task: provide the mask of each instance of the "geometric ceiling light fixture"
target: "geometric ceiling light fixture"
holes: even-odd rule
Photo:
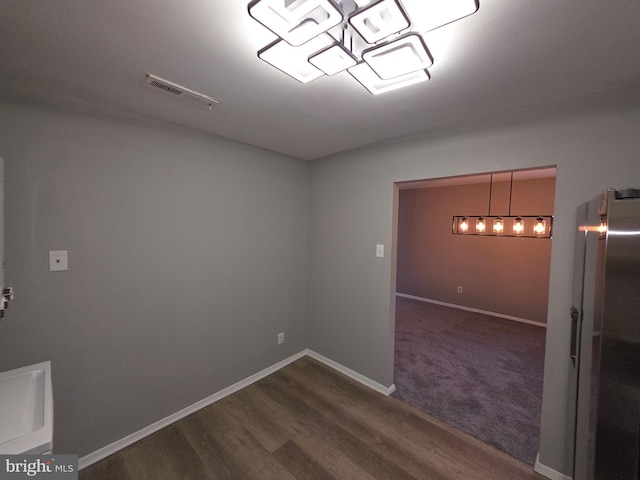
[[[325,76],[333,76],[346,70],[371,93],[380,94],[426,81],[430,78],[429,69],[434,61],[421,34],[425,32],[474,13],[479,7],[479,0],[252,0],[247,7],[249,15],[280,38],[258,51],[258,57],[302,83],[306,83]]]
[[[282,40],[277,40],[264,48],[258,52],[258,57],[295,79],[302,83],[307,83],[324,75],[323,72],[307,61],[310,54],[325,48],[331,40],[327,37],[316,37],[299,48],[293,47]]]
[[[342,23],[344,17],[339,7],[331,0],[261,0],[253,2],[249,5],[249,14],[255,19],[292,46],[300,46],[315,37]]]
[[[361,63],[347,70],[356,80],[372,94],[377,95],[426,81],[430,79],[430,73],[426,70],[421,70],[396,77],[392,79],[381,79],[367,63]]]
[[[407,15],[402,8],[397,0],[382,0],[377,3],[366,7],[349,18],[349,23],[367,43],[373,44],[382,40],[394,34],[406,29],[410,26],[410,21]]]
[[[479,9],[479,2],[475,0],[402,0],[405,9],[411,17],[417,30],[423,32],[427,32],[456,21],[473,14]]]
[[[421,36],[415,33],[411,33],[378,47],[373,48],[363,52],[363,59],[376,73],[380,78],[386,80],[420,70],[425,70],[432,66],[433,60]]]
[[[319,52],[314,54],[308,58],[308,61],[317,68],[323,71],[327,76],[331,76],[341,72],[357,64],[357,60],[349,50],[337,43],[332,45]]]

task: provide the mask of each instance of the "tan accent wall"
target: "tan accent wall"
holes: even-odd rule
[[[451,227],[453,215],[488,215],[489,184],[469,185],[401,190],[400,196],[398,225],[397,292],[545,323],[547,319],[551,243],[550,239],[451,235]],[[530,180],[514,181],[511,209],[511,215],[552,215],[555,189],[555,177]],[[508,215],[509,182],[494,182],[491,215]],[[463,294],[457,294],[457,286],[463,286]]]

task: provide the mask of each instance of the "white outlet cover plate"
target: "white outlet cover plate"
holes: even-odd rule
[[[68,270],[68,253],[65,249],[64,251],[49,251],[49,271],[64,271]]]

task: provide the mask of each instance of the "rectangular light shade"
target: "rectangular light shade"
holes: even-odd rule
[[[327,35],[321,35],[298,47],[294,47],[281,40],[277,40],[258,52],[258,57],[283,72],[302,83],[307,83],[324,75],[323,72],[308,62],[308,58],[316,52],[325,48],[333,42]]]
[[[343,14],[336,4],[331,0],[255,0],[249,4],[248,9],[250,16],[284,40],[292,46],[299,46],[307,42],[316,36],[325,32],[339,24],[343,21]]]
[[[430,76],[427,70],[422,70],[397,77],[390,80],[383,80],[375,73],[367,63],[361,63],[348,69],[349,73],[371,93],[375,95],[384,93],[402,88],[429,80]]]
[[[353,55],[342,46],[337,44],[335,44],[309,57],[309,62],[316,67],[321,70],[327,75],[331,76],[343,71],[357,64],[357,62]]]
[[[417,34],[409,34],[391,42],[375,48],[368,50],[363,53],[363,58],[366,62],[376,73],[382,79],[387,80],[431,67],[433,61],[421,36]]]
[[[426,32],[450,23],[475,13],[479,9],[479,4],[478,0],[403,0],[403,4],[412,21],[412,29],[419,32]]]
[[[384,0],[366,7],[349,18],[349,22],[354,29],[362,36],[367,43],[373,44],[393,34],[409,28],[410,22],[408,17],[400,5],[397,0]]]

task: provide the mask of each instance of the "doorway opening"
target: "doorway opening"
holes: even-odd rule
[[[456,235],[454,222],[462,217],[505,218],[519,216],[530,222],[539,216],[553,217],[556,167],[543,168],[398,183],[395,347],[394,362],[394,396],[530,464],[534,463],[538,451],[551,250],[551,238],[506,236],[498,233],[487,235]],[[513,228],[506,221],[503,228]]]

